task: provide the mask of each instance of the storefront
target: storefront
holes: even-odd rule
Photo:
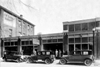
[[[99,55],[100,57],[100,51],[99,53],[100,50],[98,49],[100,44],[100,39],[99,35],[100,33],[98,32],[94,34],[93,33],[93,28],[100,27],[100,20],[95,18],[95,19],[80,20],[79,21],[65,22],[63,23],[63,27],[64,39],[65,51],[69,54],[73,54],[71,55],[75,54],[81,54],[82,52],[80,51],[85,51],[86,50],[90,51],[90,54],[94,55],[96,59],[99,58],[100,58]],[[76,52],[77,50],[77,53]]]

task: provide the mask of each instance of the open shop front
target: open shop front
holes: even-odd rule
[[[27,39],[21,39],[21,41],[22,51],[23,55],[29,55],[33,54],[34,50],[38,49],[37,48],[36,46],[40,45],[36,43],[33,37],[33,39],[31,38],[32,39],[25,38]],[[37,39],[36,38],[36,40],[37,40]],[[39,42],[39,41],[38,40],[38,42]]]

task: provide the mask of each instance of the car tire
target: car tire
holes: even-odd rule
[[[66,64],[67,63],[65,59],[60,59],[59,63],[62,65]]]
[[[92,64],[92,60],[90,59],[86,59],[85,58],[84,63],[86,66],[90,66]]]
[[[7,62],[7,59],[5,58],[2,60],[5,62]]]
[[[52,63],[51,62],[51,60],[49,59],[45,59],[45,63],[48,64]]]
[[[27,58],[26,62],[28,63],[32,63],[32,60],[29,58]]]
[[[21,62],[21,58],[18,58],[16,62],[18,63]]]

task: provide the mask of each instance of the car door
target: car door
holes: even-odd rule
[[[78,63],[76,62],[80,63],[84,60],[83,59],[82,55],[73,55],[69,57],[69,61],[74,63]]]

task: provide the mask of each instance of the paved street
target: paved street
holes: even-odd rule
[[[61,66],[66,67],[88,67],[90,66],[86,66],[82,64],[71,64],[61,65],[57,62],[59,62],[59,60],[57,60],[52,64],[46,64],[43,62],[31,63],[27,63],[23,62],[23,63],[9,62],[2,62],[1,60],[0,65],[0,67],[8,67],[6,66],[11,67],[63,67]],[[100,67],[100,64],[98,63],[94,63],[89,67]]]

